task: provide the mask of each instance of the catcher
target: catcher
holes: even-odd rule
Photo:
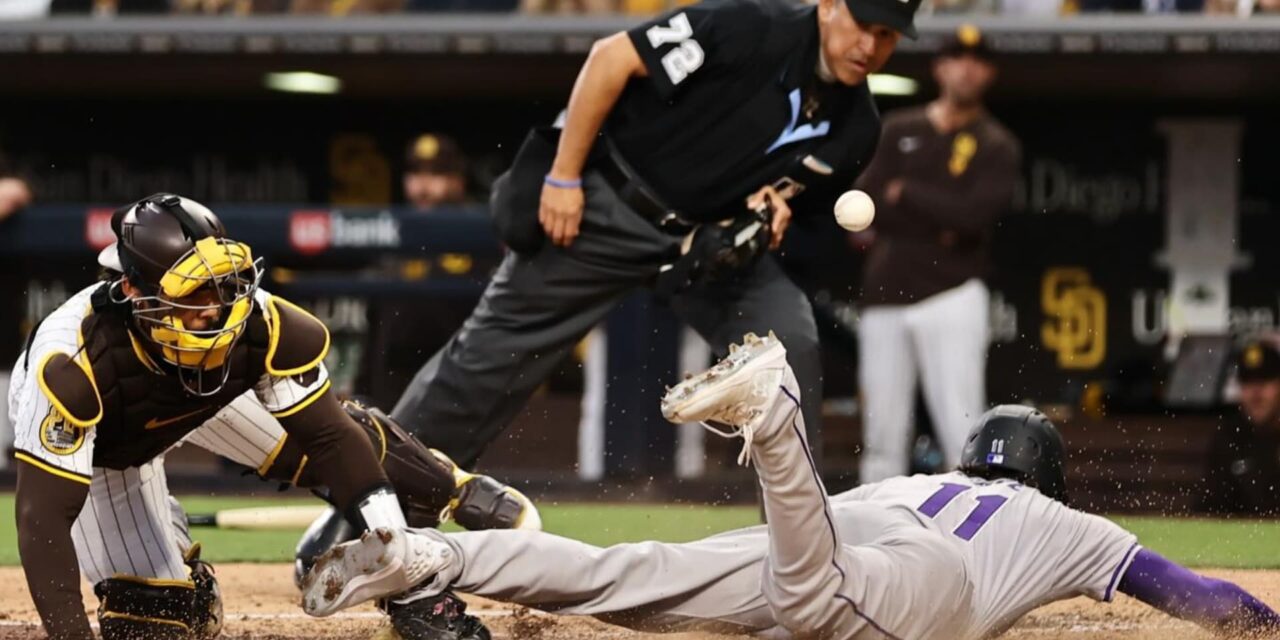
[[[319,617],[380,594],[399,594],[414,585],[423,596],[449,588],[563,614],[588,615],[646,631],[707,630],[747,633],[768,638],[971,640],[998,636],[1035,607],[1080,594],[1107,602],[1118,592],[1227,636],[1271,637],[1280,632],[1280,614],[1231,582],[1202,577],[1140,546],[1134,535],[1104,518],[1067,507],[1063,439],[1046,416],[1026,406],[1003,405],[986,412],[969,431],[959,468],[951,473],[892,478],[828,498],[806,443],[798,385],[778,339],[750,337],[717,366],[674,387],[663,400],[663,414],[673,422],[703,421],[733,428],[745,441],[741,460],[756,463],[768,523],[682,544],[642,542],[603,549],[541,532],[498,531],[443,534],[437,531],[375,531],[320,557],[304,583],[303,608]],[[487,640],[479,621],[455,608],[458,633],[438,639]]]
[[[172,194],[157,194],[115,211],[111,224],[118,241],[99,255],[106,279],[75,294],[34,329],[14,368],[8,409],[16,431],[18,545],[34,604],[51,639],[92,639],[78,583],[82,571],[99,599],[98,617],[103,640],[215,637],[222,627],[220,594],[214,576],[187,534],[185,517],[169,496],[163,466],[164,453],[180,442],[190,442],[256,470],[262,478],[325,491],[331,505],[357,527],[431,527],[450,515],[469,528],[539,527],[537,512],[523,495],[488,478],[461,473],[447,458],[430,451],[379,410],[337,401],[323,363],[330,341],[325,325],[300,308],[259,288],[263,270],[247,245],[227,238],[221,221],[204,205]],[[430,625],[433,598],[402,605],[399,617]]]

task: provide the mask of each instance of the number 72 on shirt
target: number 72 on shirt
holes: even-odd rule
[[[670,19],[667,26],[654,25],[645,32],[650,44],[655,50],[670,44],[679,44],[662,56],[661,61],[664,70],[673,85],[677,85],[703,65],[705,58],[705,54],[700,44],[692,38],[693,32],[687,13],[681,12]]]

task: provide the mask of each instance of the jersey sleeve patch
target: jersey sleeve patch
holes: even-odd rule
[[[101,399],[90,370],[83,367],[66,354],[59,352],[53,352],[44,357],[38,368],[38,382],[40,389],[63,419],[73,427],[86,428],[94,426],[102,418],[103,410]]]
[[[298,375],[316,367],[329,352],[330,336],[327,328],[322,322],[300,307],[273,295],[267,300],[269,337],[266,370],[271,376],[284,377]]]

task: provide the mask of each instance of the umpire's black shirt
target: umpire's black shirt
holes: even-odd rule
[[[880,118],[866,83],[854,87],[820,82],[817,71],[820,42],[816,6],[796,6],[783,0],[712,0],[680,9],[628,31],[650,75],[630,81],[604,127],[623,157],[663,200],[686,218],[699,221],[722,219],[742,212],[744,197],[786,175],[803,176],[811,198],[824,198],[827,212],[835,196],[849,187],[871,157],[879,137]],[[834,171],[822,181],[798,164],[812,153]]]

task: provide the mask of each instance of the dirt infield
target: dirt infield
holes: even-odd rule
[[[225,564],[216,568],[225,599],[226,621],[224,637],[250,639],[367,640],[385,629],[380,615],[370,607],[362,607],[325,620],[310,619],[298,609],[290,568],[285,565]],[[1190,625],[1178,622],[1121,595],[1113,605],[1102,605],[1082,598],[1058,603],[1034,611],[1004,637],[1025,640],[1068,638],[1074,640],[1169,640],[1211,637]],[[547,616],[504,605],[477,600],[472,605],[499,638],[550,640],[625,639],[663,638],[667,640],[703,640],[714,636],[698,634],[649,635],[632,632],[587,619]],[[42,638],[21,570],[13,567],[0,568],[0,638],[18,640]],[[1233,580],[1274,606],[1280,603],[1280,571],[1208,571],[1210,575]],[[86,586],[85,601],[90,610],[97,602]]]

